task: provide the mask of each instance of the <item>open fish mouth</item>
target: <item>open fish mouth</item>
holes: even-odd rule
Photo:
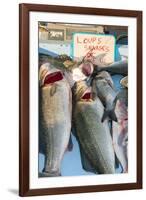
[[[45,85],[53,83],[59,81],[63,79],[63,73],[62,75],[61,71],[57,71],[57,72],[50,73],[45,76],[44,83],[43,85]]]
[[[42,65],[39,70],[39,76],[40,86],[42,86],[42,87],[46,85],[51,84],[58,81],[62,80],[64,77],[62,71],[57,69],[53,67],[52,66],[50,63],[46,63]]]
[[[84,94],[81,99],[86,99],[87,100],[92,98],[92,96],[91,92],[88,92]]]
[[[86,100],[87,101],[92,99],[92,97],[91,88],[87,88],[85,92],[82,94],[81,99],[82,100]]]
[[[90,62],[87,62],[83,63],[78,67],[81,68],[83,74],[87,77],[91,75],[93,71],[93,64]]]

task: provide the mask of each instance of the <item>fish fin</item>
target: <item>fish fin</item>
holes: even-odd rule
[[[50,91],[50,95],[53,96],[55,93],[57,88],[56,85],[57,84],[53,84]]]
[[[39,172],[38,176],[39,174],[39,177],[43,178],[41,177],[57,177],[62,175],[58,172],[54,172],[50,173],[52,172],[48,172],[42,171],[44,172]]]
[[[85,154],[81,146],[82,145],[79,145],[80,149],[80,153],[81,159],[82,167],[85,171],[93,173],[97,173],[93,167],[91,163]]]
[[[104,122],[107,117],[108,117],[112,120],[116,122],[118,121],[117,118],[116,114],[115,113],[114,109],[110,110],[107,110],[105,109],[101,122]]]
[[[72,136],[70,135],[68,146],[67,150],[70,151],[72,151],[73,147],[73,145]]]

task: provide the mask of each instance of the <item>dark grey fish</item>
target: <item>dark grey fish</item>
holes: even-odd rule
[[[60,168],[61,164],[64,154],[68,147],[69,139],[70,141],[71,123],[72,99],[71,89],[67,81],[63,76],[61,72],[50,65],[50,62],[41,66],[39,75],[40,79],[40,83],[41,87],[40,86],[39,107],[39,151],[45,155],[45,162],[43,172],[41,173],[41,177],[61,176]],[[57,81],[54,81],[54,76],[56,76]]]
[[[93,92],[95,93],[95,97],[98,96],[102,102],[105,108],[105,110],[102,118],[102,122],[107,118],[108,118],[114,121],[117,121],[117,119],[114,109],[115,111],[115,105],[117,97],[117,93],[115,92],[113,83],[111,78],[108,72],[103,71],[98,74],[93,81]]]
[[[96,173],[103,174],[111,174],[115,173],[115,157],[112,142],[112,140],[109,128],[108,122],[106,119],[102,124],[101,120],[104,112],[104,107],[98,97],[96,99],[92,100],[91,98],[87,99],[84,98],[86,91],[89,92],[85,81],[81,81],[81,82],[76,83],[76,90],[75,92],[76,102],[74,106],[74,111],[73,115],[74,119],[74,123],[76,131],[77,137],[81,146],[83,151],[92,167],[91,170],[93,170],[93,168]]]

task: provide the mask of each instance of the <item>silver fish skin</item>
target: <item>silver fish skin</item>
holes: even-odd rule
[[[102,118],[102,122],[107,118],[108,118],[114,121],[117,121],[117,119],[114,109],[115,111],[115,105],[117,94],[118,93],[114,90],[114,86],[113,83],[109,78],[109,80],[104,76],[107,75],[107,72],[103,72],[106,73],[104,74],[102,72],[97,75],[93,81],[93,93],[100,98],[100,99],[105,107],[105,111]]]
[[[115,158],[114,151],[112,143],[112,140],[109,128],[108,122],[106,119],[102,124],[101,119],[103,115],[104,109],[104,108],[99,98],[94,99],[96,100],[91,100],[87,101],[82,99],[77,98],[75,99],[78,99],[75,105],[74,112],[74,121],[77,137],[81,145],[82,149],[93,167],[97,173],[102,174],[111,174],[115,173]]]
[[[119,94],[119,98],[117,101],[115,109],[115,113],[116,113],[118,120],[118,122],[112,122],[112,131],[113,143],[116,155],[118,159],[121,164],[123,170],[123,174],[124,173],[128,172],[128,109],[126,103],[127,102],[125,96],[126,93],[125,88],[123,92],[122,90],[120,96]]]
[[[64,77],[63,79],[53,83],[42,86],[43,82],[40,80],[41,86],[39,90],[39,151],[45,155],[45,162],[43,172],[41,173],[41,177],[61,176],[61,171],[60,169],[62,160],[65,152],[68,146],[71,130],[71,123],[72,101],[72,96],[70,87],[68,83]],[[46,75],[43,74],[41,77],[44,80],[45,77],[51,70],[49,63],[46,67],[46,69],[44,65],[42,70],[41,68],[39,72],[46,70]],[[53,73],[56,69],[55,68],[53,68]]]

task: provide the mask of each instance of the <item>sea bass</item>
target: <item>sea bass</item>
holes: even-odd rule
[[[103,71],[98,74],[93,81],[93,91],[95,94],[95,96],[98,96],[102,102],[105,108],[105,110],[102,119],[102,123],[108,116],[111,120],[116,121],[117,121],[117,118],[114,109],[115,111],[115,106],[117,94],[114,89],[114,87],[113,82],[108,72]]]
[[[39,74],[40,83],[39,96],[39,151],[45,155],[45,162],[43,171],[41,177],[61,176],[60,166],[61,168],[61,162],[68,145],[70,137],[71,127],[71,123],[72,101],[72,96],[70,87],[67,81],[62,74],[62,72],[54,67],[49,63],[45,63],[40,67]]]
[[[76,85],[74,93],[76,102],[75,101],[73,117],[74,115],[74,123],[76,131],[77,137],[82,148],[82,150],[85,154],[92,166],[96,173],[103,174],[111,174],[115,173],[115,158],[114,151],[112,143],[112,140],[109,128],[108,122],[106,119],[102,124],[101,119],[103,115],[104,109],[104,108],[99,98],[97,96],[97,98],[93,100],[92,97],[91,90],[89,93],[89,89],[87,86],[85,81],[81,81],[76,83]]]
[[[112,134],[114,147],[116,155],[118,159],[121,164],[123,171],[123,173],[126,173],[128,170],[128,133],[128,114],[127,103],[128,105],[127,98],[128,92],[126,88],[123,88],[120,93],[119,92],[118,98],[115,109],[116,117],[117,115],[118,122],[112,122]]]

